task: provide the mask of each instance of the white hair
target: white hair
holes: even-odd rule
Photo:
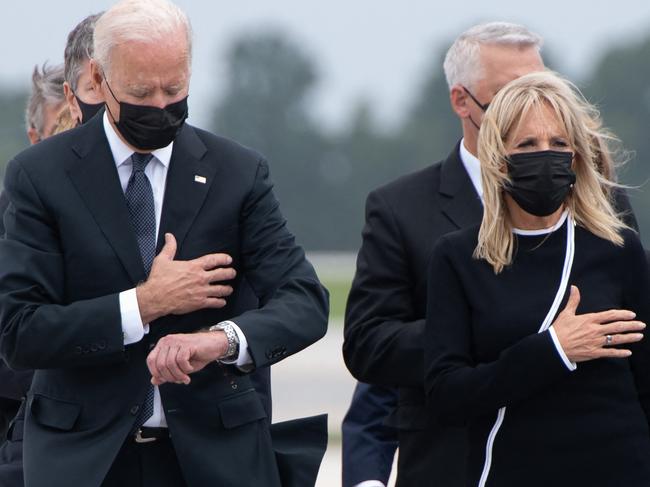
[[[458,37],[447,51],[443,65],[446,78],[449,89],[456,85],[461,85],[473,90],[476,82],[480,80],[483,75],[483,68],[480,58],[480,45],[484,44],[523,47],[533,47],[540,51],[543,43],[542,37],[520,25],[506,22],[490,22],[473,26]]]
[[[192,30],[188,17],[179,7],[167,0],[121,0],[102,15],[95,25],[94,38],[94,59],[107,74],[110,70],[111,56],[112,49],[119,44],[132,41],[154,43],[161,40],[168,40],[170,36],[182,33],[186,34],[188,54],[188,66],[191,62],[192,42]]]
[[[63,89],[64,75],[64,68],[63,64],[55,66],[48,66],[46,62],[39,71],[39,66],[35,66],[32,76],[32,90],[27,105],[25,114],[26,126],[27,130],[34,128],[42,139],[44,137],[45,121],[45,110],[49,107],[56,107],[63,104],[65,100]]]

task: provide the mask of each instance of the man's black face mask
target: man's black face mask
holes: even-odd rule
[[[105,79],[108,89],[115,100],[120,106],[120,117],[119,122],[111,115],[119,132],[129,144],[138,149],[149,151],[165,147],[175,139],[182,127],[188,115],[187,97],[179,101],[160,108],[151,106],[137,105],[119,101],[115,96],[106,79]]]
[[[547,216],[558,210],[567,197],[577,177],[571,168],[573,152],[547,150],[543,151],[513,154],[507,157],[507,165],[510,184],[506,186],[506,190],[524,211],[537,216]]]
[[[76,100],[82,114],[82,118],[78,121],[81,125],[89,121],[105,104],[102,102],[94,104],[90,104],[83,101],[75,94],[74,95]]]

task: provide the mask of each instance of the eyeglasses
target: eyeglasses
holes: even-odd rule
[[[463,87],[464,91],[468,94],[473,101],[485,112],[488,108],[490,104],[490,102],[483,104],[470,92],[471,91],[464,86]]]

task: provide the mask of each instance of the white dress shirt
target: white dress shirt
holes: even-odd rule
[[[149,180],[152,187],[154,202],[156,225],[156,240],[159,229],[167,175],[173,147],[173,141],[168,146],[152,151],[153,158],[147,165],[144,171]],[[133,288],[119,293],[121,320],[125,346],[140,341],[149,330],[149,324],[143,324],[137,300],[136,289]],[[132,171],[132,165],[131,156],[134,152],[119,137],[109,121],[106,111],[103,116],[103,127],[117,168],[122,190],[126,190]],[[154,403],[153,414],[143,425],[149,427],[167,427],[158,387],[154,387]],[[234,322],[228,322],[233,325],[240,342],[240,352],[238,357],[229,362],[241,367],[252,364],[252,358],[249,352],[246,338],[240,328]]]
[[[383,482],[376,480],[367,480],[355,485],[354,487],[385,487],[385,483],[384,485]]]
[[[460,158],[481,201],[483,201],[483,193],[481,177],[480,163],[477,157],[469,152],[465,146],[463,137],[460,144]]]

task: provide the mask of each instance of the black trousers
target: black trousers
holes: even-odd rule
[[[136,443],[130,436],[121,448],[101,487],[186,487],[171,439],[167,438],[147,443]]]

